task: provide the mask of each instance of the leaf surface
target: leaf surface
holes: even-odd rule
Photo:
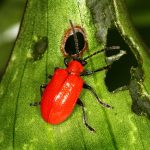
[[[39,1],[33,0],[27,2],[26,10],[20,32],[15,45],[12,56],[5,74],[1,82],[0,87],[0,148],[3,149],[44,149],[59,149],[63,150],[70,149],[111,149],[149,149],[149,144],[150,134],[149,130],[150,122],[146,117],[140,117],[131,111],[132,104],[131,93],[127,90],[111,93],[108,91],[104,80],[106,75],[106,71],[101,72],[91,76],[84,77],[84,80],[95,89],[100,98],[114,107],[114,110],[109,110],[100,106],[96,101],[92,94],[85,90],[84,89],[80,97],[83,101],[85,105],[89,124],[96,129],[96,133],[92,133],[82,124],[82,112],[79,107],[75,107],[73,114],[63,123],[59,125],[52,125],[45,123],[41,117],[40,111],[40,107],[30,107],[30,103],[34,101],[40,101],[40,93],[39,88],[42,83],[48,82],[47,75],[49,74],[53,74],[55,67],[65,67],[63,63],[64,58],[60,48],[62,43],[62,39],[65,31],[70,27],[69,20],[71,19],[75,25],[81,25],[85,30],[88,42],[89,50],[84,53],[84,57],[95,51],[100,49],[106,44],[108,29],[115,25],[131,49],[138,62],[138,66],[144,73],[141,83],[143,89],[148,95],[150,88],[150,80],[148,68],[150,67],[149,55],[138,37],[129,20],[122,0],[105,0],[101,1],[69,0],[60,1],[56,0],[43,0]],[[105,56],[103,52],[89,60],[86,68],[93,70],[105,65]],[[34,55],[35,51],[35,42],[38,42],[41,37],[47,37],[48,41],[48,49],[44,40],[37,47],[37,55]],[[43,50],[41,52],[40,47],[41,46]]]

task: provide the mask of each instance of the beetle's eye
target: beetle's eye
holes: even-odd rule
[[[77,26],[76,26],[74,27],[77,39],[76,44],[75,41],[75,37],[74,37],[72,29],[68,29],[68,30],[65,34],[63,38],[63,42],[61,46],[61,49],[66,57],[68,55],[72,56],[76,54],[77,54],[78,51],[81,55],[83,51],[88,49],[87,46],[87,42],[84,31],[81,27]]]
[[[82,64],[84,67],[87,63],[85,60],[82,60]]]
[[[70,35],[66,41],[65,45],[65,49],[66,53],[70,54],[68,55],[73,55],[77,53],[76,51],[75,42],[73,34],[71,35]],[[79,52],[82,51],[85,45],[85,42],[83,34],[80,32],[76,32],[76,35],[78,40],[78,44]]]

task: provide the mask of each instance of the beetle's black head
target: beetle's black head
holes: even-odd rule
[[[75,60],[79,62],[80,62],[84,67],[87,63],[88,62],[78,57],[73,57],[73,60]]]

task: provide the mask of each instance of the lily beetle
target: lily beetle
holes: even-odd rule
[[[78,39],[76,33],[76,31],[73,24],[70,19],[70,23],[76,52],[76,55],[70,56],[71,60],[66,57],[64,59],[64,63],[66,67],[65,69],[59,68],[55,68],[54,75],[49,75],[50,80],[48,84],[43,84],[40,86],[41,96],[41,102],[36,102],[29,105],[34,106],[40,105],[42,118],[47,122],[51,124],[59,124],[66,120],[71,114],[76,104],[77,104],[82,107],[83,115],[83,121],[86,127],[91,131],[95,131],[95,129],[90,126],[87,122],[86,116],[85,113],[85,108],[83,103],[79,97],[81,92],[83,88],[88,90],[92,92],[96,99],[98,103],[107,108],[112,108],[111,106],[101,101],[100,99],[92,87],[86,83],[85,82],[81,77],[81,76],[85,76],[94,74],[95,73],[109,68],[111,66],[109,65],[105,66],[93,71],[85,70],[84,67],[87,63],[87,61],[86,60],[97,54],[106,51],[104,50],[118,49],[118,47],[116,46],[108,47],[108,48],[97,51],[90,55],[84,58],[81,58],[79,54],[79,50]],[[41,90],[46,89],[43,91]]]

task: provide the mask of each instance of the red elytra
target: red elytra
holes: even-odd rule
[[[68,64],[68,68],[64,69],[59,69],[55,70],[54,74],[43,93],[41,101],[41,113],[44,120],[49,123],[54,124],[58,124],[62,122],[68,118],[72,112],[81,92],[83,85],[84,80],[80,77],[80,73],[83,71],[83,67],[81,63],[75,60],[73,60]]]

